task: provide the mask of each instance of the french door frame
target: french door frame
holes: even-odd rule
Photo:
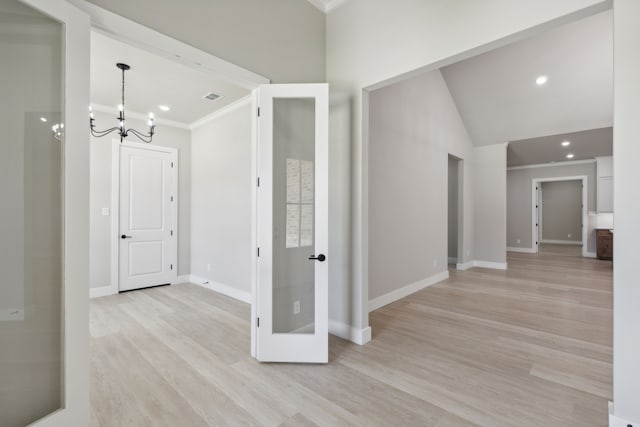
[[[268,123],[271,119],[272,107],[268,107],[265,103],[279,97],[292,99],[299,98],[316,98],[315,127],[315,170],[314,174],[315,192],[314,216],[315,226],[315,254],[328,254],[328,84],[276,84],[263,86],[253,91],[252,96],[253,117],[252,128],[253,149],[252,168],[254,175],[252,217],[252,257],[255,261],[252,265],[252,302],[251,355],[261,361],[321,363],[328,362],[328,263],[332,260],[329,253],[326,262],[316,263],[314,292],[315,314],[315,334],[286,334],[297,340],[280,340],[281,347],[275,359],[272,354],[265,356],[261,349],[265,335],[264,331],[272,327],[272,318],[265,319],[264,310],[259,307],[268,284],[273,292],[272,280],[261,282],[261,275],[268,277],[273,267],[272,207],[273,199],[273,140],[267,148],[265,141],[273,123],[266,128],[260,123]],[[316,354],[299,359],[291,355],[293,349],[306,343],[311,344],[311,337],[326,337],[326,346]],[[264,157],[266,149],[271,153],[271,161],[265,161]],[[326,179],[319,179],[326,172]],[[325,317],[324,321],[320,321],[323,312]],[[260,325],[261,315],[263,320]]]
[[[64,72],[61,84],[63,88],[63,118],[65,122],[65,136],[62,144],[63,180],[63,246],[62,317],[62,397],[61,408],[29,425],[39,427],[57,427],[88,424],[89,416],[89,332],[88,328],[89,306],[89,139],[87,131],[87,107],[89,103],[89,48],[90,21],[87,15],[64,0],[19,0],[24,4],[64,24],[63,62]]]

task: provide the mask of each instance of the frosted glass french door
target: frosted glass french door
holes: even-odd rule
[[[258,145],[257,163],[259,182],[257,192],[257,305],[255,313],[256,358],[265,362],[327,363],[328,359],[328,265],[331,255],[327,253],[328,243],[328,86],[324,84],[286,84],[282,85],[265,85],[258,90]]]
[[[1,105],[0,124],[4,135],[0,140],[0,196],[2,203],[0,270],[3,278],[0,287],[0,426],[7,427],[31,425],[42,426],[88,426],[89,392],[88,370],[89,160],[89,139],[87,129],[87,107],[89,103],[89,46],[90,26],[88,17],[64,0],[1,0],[0,5],[0,92]],[[53,136],[52,125],[64,123],[64,134]]]

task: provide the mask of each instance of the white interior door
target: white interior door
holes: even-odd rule
[[[265,85],[258,90],[258,140],[257,169],[259,178],[257,192],[257,243],[258,247],[255,320],[256,359],[267,362],[327,363],[328,359],[328,265],[331,255],[327,253],[328,243],[328,84],[292,84],[288,85]]]
[[[176,154],[160,147],[130,143],[120,145],[120,174],[119,261],[119,290],[124,291],[171,283],[175,279],[177,271],[175,248],[176,231],[174,227],[174,210],[177,200],[174,189],[174,176],[177,165],[174,158]]]

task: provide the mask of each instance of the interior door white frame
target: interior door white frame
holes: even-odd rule
[[[86,121],[86,109],[89,102],[89,36],[90,28],[88,16],[64,0],[20,0],[25,4],[59,21],[64,23],[64,80],[59,82],[65,86],[63,92],[65,131],[63,150],[63,240],[64,244],[63,263],[62,338],[61,348],[63,356],[62,367],[62,408],[30,424],[39,427],[59,427],[87,425],[89,421],[89,333],[88,329],[89,313],[89,239],[89,148]]]
[[[573,181],[581,180],[582,186],[582,226],[581,230],[582,244],[582,248],[581,252],[583,257],[588,257],[588,242],[587,238],[588,228],[588,178],[584,175],[579,176],[560,177],[538,178],[532,179],[532,252],[537,253],[539,248],[538,239],[537,215],[536,207],[538,195],[536,188],[539,185],[544,182]]]
[[[260,358],[260,332],[271,328],[271,320],[258,311],[258,303],[261,297],[259,279],[261,267],[258,263],[263,263],[263,275],[272,269],[272,244],[272,210],[267,207],[259,218],[258,213],[259,206],[272,207],[272,195],[273,167],[272,162],[262,160],[264,145],[260,143],[263,135],[269,134],[271,127],[259,126],[259,119],[268,125],[271,119],[267,109],[263,109],[264,113],[259,115],[258,111],[264,100],[260,98],[261,90],[255,90],[252,96],[254,110],[253,131],[254,155],[252,160],[254,175],[254,194],[252,214],[254,221],[252,229],[252,298],[251,355],[261,360],[267,360]],[[322,96],[323,91],[327,91],[326,84],[306,84],[302,85],[290,84],[288,85],[270,85],[263,88],[270,92],[275,88],[278,97],[289,98],[316,98],[315,159],[315,177],[314,181],[315,191],[315,254],[328,254],[328,261],[331,262],[331,255],[328,251],[328,208],[321,208],[328,206],[328,180],[321,179],[324,168],[328,174],[328,91],[326,97]],[[329,262],[316,263],[315,278],[315,334],[297,334],[301,341],[308,342],[310,348],[313,336],[326,336],[328,345],[328,263]],[[282,339],[279,343],[278,355],[274,361],[287,362],[303,362],[297,358],[288,359],[289,354],[297,352],[303,353],[305,347],[291,348],[292,343]],[[304,361],[314,363],[325,363],[326,354],[315,354]],[[267,321],[260,323],[261,330],[257,328],[258,319],[262,315]],[[258,247],[262,247],[259,258],[256,253]],[[267,93],[267,97],[276,97],[271,93]],[[327,318],[321,321],[322,312]]]
[[[111,282],[110,289],[112,294],[117,294],[119,291],[119,281],[120,213],[120,152],[122,147],[129,147],[158,152],[169,153],[174,166],[171,170],[171,191],[174,196],[174,200],[171,204],[171,226],[174,234],[171,240],[171,262],[177,267],[172,270],[172,279],[171,284],[178,283],[178,258],[177,243],[180,232],[177,221],[178,213],[178,205],[180,198],[178,191],[178,151],[176,148],[166,147],[150,144],[125,141],[121,143],[119,139],[112,139],[112,146],[111,203],[111,265],[110,278]]]

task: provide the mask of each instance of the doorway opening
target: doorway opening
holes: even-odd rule
[[[588,223],[587,208],[587,176],[548,178],[533,180],[532,221],[532,234],[535,244],[533,249],[537,252],[562,255],[587,256],[587,228]]]
[[[463,228],[462,215],[463,210],[461,207],[463,200],[462,174],[463,170],[461,164],[463,160],[450,154],[448,156],[448,263],[451,268],[456,268],[458,263],[462,260],[462,226]]]

